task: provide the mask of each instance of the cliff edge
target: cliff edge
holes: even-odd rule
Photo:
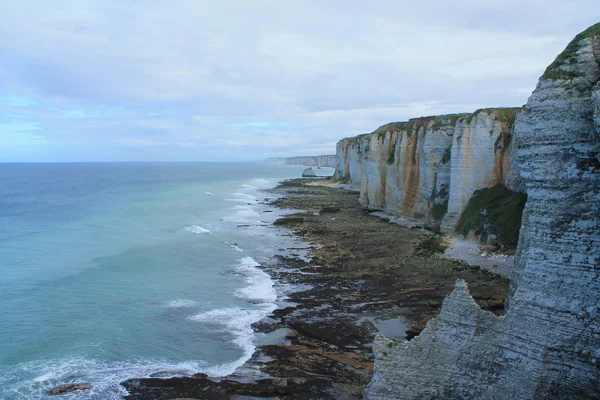
[[[361,193],[361,202],[367,209],[380,210],[420,220],[429,228],[446,232],[455,230],[476,191],[500,185],[505,189],[482,193],[484,198],[506,193],[510,196],[524,190],[519,175],[514,142],[514,122],[521,108],[491,108],[478,110],[471,114],[453,114],[418,118],[384,125],[372,133],[343,139],[337,143],[338,164],[334,177],[358,187]],[[474,226],[462,223],[467,233],[478,230]],[[519,225],[514,230],[512,242],[516,242]],[[478,214],[482,210],[473,208],[469,213]],[[487,231],[485,235],[478,234],[479,239],[486,241]],[[520,216],[521,209],[510,211]],[[492,229],[489,233],[499,236]]]
[[[516,118],[513,129],[520,175],[528,197],[525,205],[506,315],[498,317],[483,311],[474,303],[464,282],[458,281],[453,293],[445,299],[440,315],[429,323],[419,336],[408,342],[396,342],[381,336],[375,341],[375,372],[365,395],[366,399],[600,399],[600,66],[600,24],[596,24],[576,37],[548,68],[525,106]]]
[[[324,167],[328,167],[335,168],[337,164],[337,159],[336,155],[321,155],[317,156],[300,156],[294,157],[274,158],[270,158],[266,159],[266,162],[275,164],[296,165],[309,166]]]

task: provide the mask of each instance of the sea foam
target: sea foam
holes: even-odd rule
[[[210,230],[207,229],[197,225],[192,225],[184,228],[186,231],[198,234],[212,234]]]
[[[277,294],[274,288],[274,283],[269,275],[257,267],[261,266],[252,257],[245,257],[240,260],[240,265],[237,269],[236,272],[245,276],[248,286],[237,290],[236,294],[240,297],[252,302],[273,302],[277,300]]]

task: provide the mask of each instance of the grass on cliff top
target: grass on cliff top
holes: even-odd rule
[[[469,124],[479,113],[493,114],[496,120],[504,124],[505,128],[510,131],[514,125],[514,122],[517,114],[521,111],[522,107],[512,107],[508,108],[500,107],[498,108],[485,108],[479,109],[467,116],[466,120]]]
[[[386,132],[407,131],[410,135],[416,128],[417,132],[421,127],[427,127],[433,122],[433,128],[436,129],[444,125],[454,126],[458,120],[467,116],[470,114],[463,113],[458,114],[448,114],[433,116],[429,116],[410,119],[411,120],[400,122],[393,122],[383,125],[375,130],[372,134],[378,134],[381,139]]]
[[[480,238],[481,241],[486,241],[490,234],[496,235],[498,243],[510,248],[515,248],[517,244],[522,214],[527,197],[525,194],[511,191],[502,184],[499,184],[491,188],[487,188],[475,191],[462,214],[460,219],[456,227],[456,232],[468,236],[471,232]]]
[[[407,132],[410,136],[414,131],[418,131],[422,127],[426,128],[430,126],[434,129],[438,129],[442,126],[454,126],[460,119],[465,119],[470,123],[475,116],[482,112],[488,113],[493,113],[496,119],[506,125],[510,131],[514,123],[515,118],[522,107],[515,107],[513,108],[485,108],[479,109],[472,113],[444,114],[444,115],[420,117],[401,122],[392,122],[381,126],[375,130],[372,134],[377,134],[379,139],[382,140],[387,132]]]
[[[596,23],[577,35],[547,68],[542,77],[544,79],[554,80],[559,79],[567,79],[576,77],[576,73],[572,71],[568,71],[561,68],[564,64],[569,64],[572,58],[579,48],[580,41],[588,38],[592,38],[600,35],[600,23]]]

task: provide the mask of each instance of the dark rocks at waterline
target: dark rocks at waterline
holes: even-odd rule
[[[282,209],[305,210],[298,214],[285,216],[279,224],[289,227],[307,243],[319,243],[310,252],[310,259],[290,254],[278,256],[264,268],[279,281],[298,285],[298,291],[289,293],[289,304],[251,327],[271,337],[260,344],[252,357],[246,364],[248,370],[260,370],[267,378],[252,381],[256,376],[247,376],[242,372],[216,382],[204,376],[161,379],[134,379],[121,384],[130,392],[126,399],[147,400],[186,398],[219,400],[223,399],[276,398],[288,400],[343,399],[360,399],[372,375],[373,365],[371,345],[377,333],[386,333],[383,321],[402,319],[402,324],[394,325],[393,332],[402,340],[408,327],[414,335],[418,335],[428,319],[436,315],[441,301],[451,288],[455,277],[465,278],[476,291],[475,300],[484,308],[494,296],[506,297],[507,284],[505,279],[480,270],[474,271],[462,264],[432,256],[419,250],[430,236],[370,217],[360,206],[357,193],[311,184],[318,179],[299,179],[284,183],[271,191],[280,197],[272,205]],[[317,213],[327,207],[340,207],[335,216]]]
[[[340,207],[328,206],[330,207],[325,207],[322,209],[321,209],[319,213],[322,214],[333,213],[337,213],[341,211]]]
[[[70,383],[66,384],[63,384],[55,387],[47,393],[51,395],[56,395],[73,392],[74,391],[89,390],[93,387],[89,384],[83,383]]]
[[[295,216],[288,216],[277,219],[273,224],[273,225],[279,226],[286,225],[295,225],[300,224],[304,222],[304,218],[303,217]]]
[[[343,393],[331,387],[330,383],[327,379],[304,377],[272,378],[260,379],[254,382],[247,383],[230,380],[222,380],[217,382],[202,376],[164,379],[151,378],[147,379],[133,379],[122,383],[129,393],[128,399],[150,399],[161,400],[181,398],[186,398],[220,400],[227,400],[249,396],[253,398],[263,398],[284,397],[288,399],[314,399],[329,398],[333,394],[341,397]]]

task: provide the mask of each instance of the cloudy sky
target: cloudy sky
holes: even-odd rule
[[[356,0],[249,1],[155,0],[104,1],[90,0],[19,0],[0,3],[0,161],[180,161],[257,160],[267,157],[334,153],[339,138],[368,132],[385,123],[419,116],[455,112],[468,112],[487,106],[519,106],[525,103],[543,70],[577,33],[600,20],[599,0],[454,0],[450,1]]]

